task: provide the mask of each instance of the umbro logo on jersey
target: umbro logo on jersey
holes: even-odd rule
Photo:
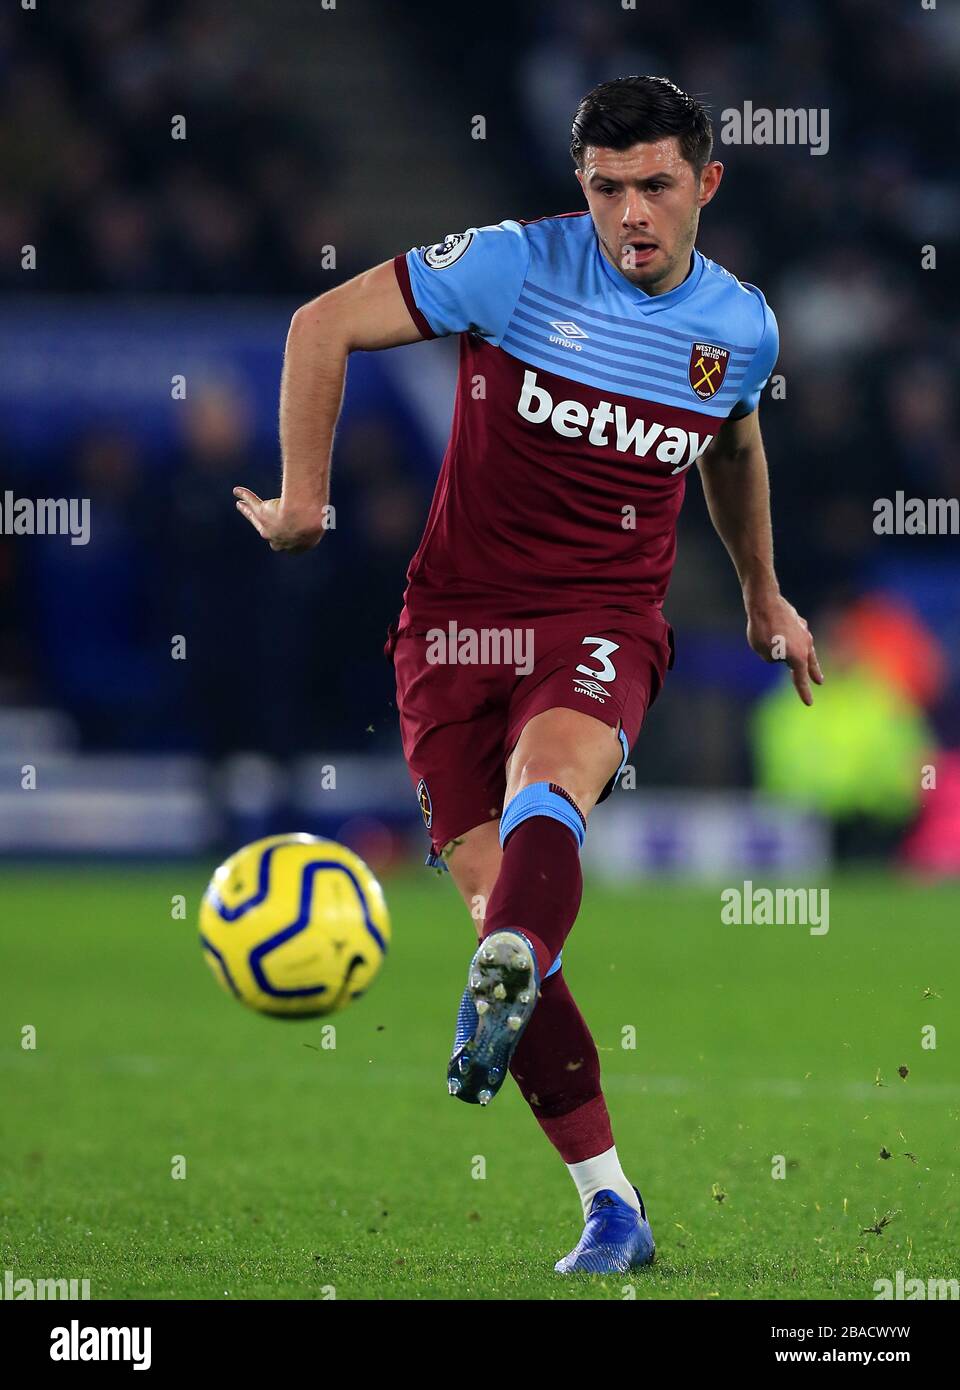
[[[588,338],[588,334],[571,321],[550,321],[550,325],[554,328],[566,338]]]
[[[589,335],[577,325],[571,321],[550,321],[550,326],[556,330],[555,334],[549,335],[548,341],[553,344],[568,348],[578,352],[582,350],[580,343],[572,340],[579,339],[587,339]]]
[[[579,438],[589,428],[586,441],[597,447],[613,447],[620,452],[631,452],[644,459],[650,454],[661,462],[670,465],[672,474],[682,472],[701,456],[713,439],[713,435],[705,435],[675,427],[666,428],[660,421],[628,420],[625,407],[602,400],[591,409],[576,399],[563,400],[555,404],[548,390],[538,384],[535,370],[526,369],[517,409],[522,418],[534,424],[549,422],[556,433],[566,438]]]

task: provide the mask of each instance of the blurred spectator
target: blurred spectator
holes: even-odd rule
[[[163,746],[169,722],[169,700],[172,689],[170,641],[160,622],[163,555],[156,542],[156,522],[134,442],[123,433],[99,431],[81,442],[76,469],[77,496],[90,501],[90,530],[87,544],[75,548],[66,535],[35,536],[20,544],[35,621],[35,647],[40,699],[64,703],[76,719],[87,746],[129,748]]]
[[[322,185],[329,200],[334,180],[314,125],[292,113],[262,51],[255,28],[235,7],[181,0],[160,4],[147,0],[97,0],[85,6],[45,10],[41,19],[5,24],[0,37],[8,80],[0,104],[0,179],[17,196],[0,217],[1,287],[31,293],[39,288],[85,292],[185,291],[189,293],[279,291],[299,293],[304,284],[313,293],[320,287],[312,261],[303,266],[303,194]],[[36,274],[26,280],[19,268],[19,247],[28,242],[41,245]],[[297,173],[278,188],[263,171],[279,154]],[[172,120],[189,116],[184,140],[172,139]]]
[[[758,785],[772,796],[829,816],[837,828],[837,846],[842,855],[883,855],[899,838],[920,807],[923,768],[935,754],[936,740],[921,707],[937,695],[944,667],[936,642],[917,619],[894,603],[870,596],[837,615],[819,640],[820,660],[829,674],[825,685],[815,690],[813,707],[802,706],[787,676],[755,704],[750,723]]]
[[[171,631],[186,636],[187,660],[182,664],[179,712],[192,747],[217,755],[252,747],[288,752],[309,719],[305,707],[310,625],[307,612],[316,576],[311,557],[299,565],[273,554],[235,509],[231,489],[239,483],[268,498],[278,491],[275,457],[260,457],[252,445],[251,417],[244,399],[227,385],[206,385],[184,404],[182,448],[167,477],[163,549],[168,558],[166,613]]]

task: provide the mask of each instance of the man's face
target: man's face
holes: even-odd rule
[[[724,167],[716,161],[707,164],[699,177],[680,153],[677,137],[669,137],[653,143],[640,143],[621,151],[587,145],[584,152],[584,168],[575,172],[585,194],[603,254],[632,283],[651,295],[662,294],[680,284],[689,272],[690,256],[697,232],[700,210],[715,195]]]

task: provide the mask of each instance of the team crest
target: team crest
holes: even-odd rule
[[[432,801],[425,780],[421,778],[417,786],[416,792],[426,829],[430,830],[432,826]]]
[[[696,395],[703,400],[713,397],[723,383],[730,355],[727,349],[714,345],[703,343],[694,343],[691,350],[689,370],[689,382]]]
[[[472,241],[474,235],[473,230],[461,233],[448,234],[443,241],[427,249],[424,254],[424,261],[430,268],[437,269],[447,268],[454,263],[465,253]]]

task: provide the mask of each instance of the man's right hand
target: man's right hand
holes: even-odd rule
[[[264,500],[248,489],[236,486],[233,490],[237,509],[269,544],[272,550],[293,553],[301,553],[315,547],[322,538],[325,530],[324,508],[312,507],[309,512],[295,509],[283,497]]]

